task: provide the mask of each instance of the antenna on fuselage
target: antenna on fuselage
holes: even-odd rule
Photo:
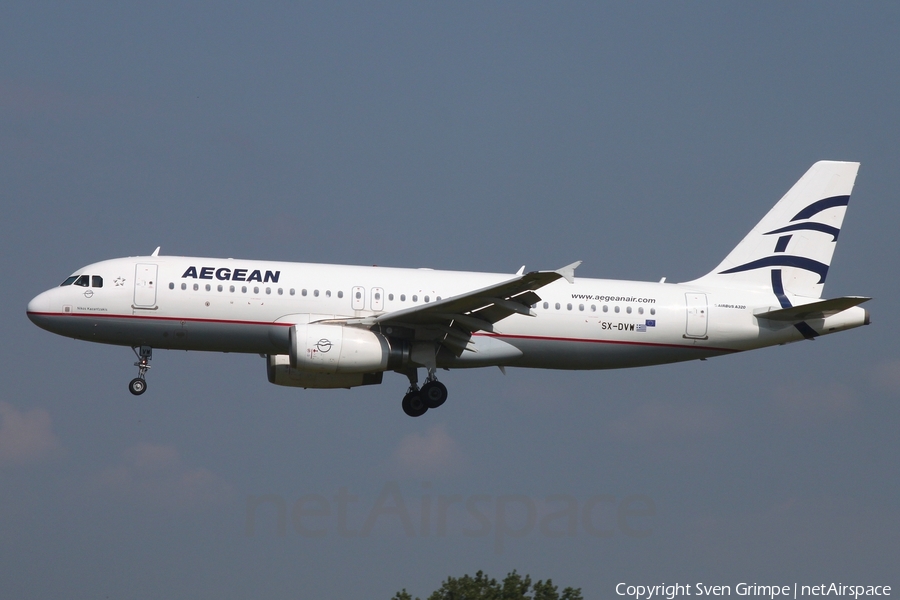
[[[161,247],[162,246],[158,246],[153,252],[151,255],[151,257],[157,257],[159,254]]]

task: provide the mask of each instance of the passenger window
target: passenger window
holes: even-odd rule
[[[424,298],[424,302],[427,303],[431,302],[430,301],[430,298],[427,294]]]
[[[620,308],[619,306],[615,306],[614,309],[615,313],[619,313],[620,312]]]
[[[186,290],[187,288],[187,287],[186,283],[182,283],[181,286],[181,290]]]
[[[657,314],[656,313],[655,308],[651,308],[650,310],[650,314],[653,315]]]
[[[220,283],[217,287],[217,291],[219,292],[223,292],[223,287]]]
[[[74,285],[82,287],[89,287],[89,279],[90,279],[88,275],[81,275],[74,281]]]
[[[307,296],[307,291],[306,289],[302,289],[301,294],[303,297]]]
[[[358,300],[361,299],[361,292],[359,291],[358,290],[355,294],[355,298]]]
[[[391,292],[388,296],[388,300],[391,301],[395,300],[394,299],[394,296]]]
[[[291,288],[289,292],[289,293],[291,296],[295,295],[295,289],[293,288]]]
[[[626,309],[626,313],[631,314],[632,312],[632,307],[630,306],[629,305]]]
[[[207,291],[207,292],[211,291],[211,286],[210,284],[206,284],[205,287],[205,291]]]
[[[441,297],[439,296],[437,296],[436,299],[436,301],[441,301]]]
[[[282,288],[278,288],[277,291],[278,295],[283,295],[283,290]]]
[[[543,304],[543,308],[545,309],[549,309],[549,303],[545,301]]]
[[[259,294],[259,287],[255,286],[254,285],[253,292],[255,294]]]
[[[229,286],[229,291],[232,293],[236,292],[235,291],[235,287],[236,286],[233,285]]]
[[[567,310],[571,311],[572,309],[572,305],[573,304],[569,303],[567,305]]]
[[[343,293],[342,291],[338,291],[337,293],[337,297],[339,298],[343,298]]]
[[[248,292],[247,291],[247,287],[246,286],[242,286],[241,288],[241,292],[244,293]]]
[[[604,313],[608,312],[608,305],[604,305],[602,308],[602,310]]]
[[[331,292],[330,290],[326,290],[325,295],[326,297],[330,298],[331,296]]]
[[[174,282],[170,282],[168,286],[170,290],[173,290],[175,287]]]
[[[378,292],[375,293],[375,298],[376,300],[380,300],[381,298],[381,294]]]
[[[319,296],[319,290],[314,290],[313,294],[315,298]]]
[[[555,305],[555,309],[558,310],[562,307],[561,306],[560,303],[556,303]]]
[[[60,283],[60,287],[65,286],[71,285],[75,282],[78,277],[76,276],[71,276],[66,279],[61,285]]]
[[[591,312],[596,312],[596,305],[591,305]]]
[[[644,312],[644,308],[643,307],[639,307],[638,309],[638,313],[641,314],[645,313]]]
[[[193,285],[193,289],[194,291],[198,291],[199,287],[199,284],[195,283]]]
[[[400,301],[404,302],[406,301],[406,297],[405,294],[401,294],[400,297]]]
[[[90,287],[98,288],[102,288],[103,286],[103,278],[100,276],[92,276],[92,286]]]
[[[265,293],[268,295],[272,294],[271,293],[271,288],[267,287],[265,290]]]
[[[419,301],[418,300],[417,294],[412,296],[412,301],[415,302]]]

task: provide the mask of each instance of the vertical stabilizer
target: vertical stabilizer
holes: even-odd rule
[[[815,298],[820,298],[859,166],[857,162],[820,161],[814,164],[806,173],[728,255],[714,270],[692,283],[721,287],[752,288],[771,290],[780,298],[786,294]]]

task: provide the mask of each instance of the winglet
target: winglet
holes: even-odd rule
[[[157,257],[159,254],[161,247],[162,246],[158,246],[153,252],[151,255],[153,257]]]
[[[580,260],[554,271],[558,274],[567,280],[570,284],[574,283],[574,274],[575,270],[583,261]]]
[[[525,265],[524,265],[520,267],[520,268],[515,274],[519,276],[523,275],[525,270]]]

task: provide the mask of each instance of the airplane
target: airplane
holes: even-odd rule
[[[574,278],[578,261],[559,269],[508,274],[210,258],[152,255],[106,260],[80,268],[58,286],[37,295],[27,304],[27,317],[38,326],[53,333],[81,340],[131,347],[137,358],[138,376],[128,384],[132,395],[144,394],[153,348],[258,354],[266,358],[267,378],[272,384],[308,388],[349,388],[381,383],[386,370],[406,375],[410,383],[400,405],[407,415],[415,418],[445,403],[448,389],[436,378],[436,370],[481,367],[587,370],[645,366],[708,358],[813,338],[871,323],[868,311],[859,306],[871,298],[850,296],[822,300],[824,284],[859,166],[856,162],[821,161],[814,164],[716,268],[700,278],[680,283]],[[418,369],[426,369],[424,385],[418,386]]]

